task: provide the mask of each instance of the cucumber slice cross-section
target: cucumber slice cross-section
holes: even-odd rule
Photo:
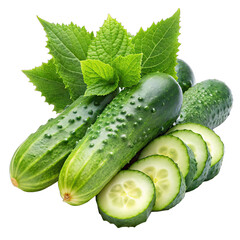
[[[219,172],[222,164],[224,153],[224,145],[219,136],[212,130],[200,124],[194,123],[181,123],[183,124],[178,124],[176,125],[168,131],[168,133],[173,131],[178,130],[186,129],[191,130],[196,133],[200,134],[206,143],[208,147],[211,157],[211,167],[208,172],[208,174],[205,180],[206,181],[211,179],[215,177]]]
[[[193,153],[189,147],[180,139],[177,137],[169,135],[164,135],[155,139],[151,142],[144,148],[140,154],[139,159],[145,158],[145,157],[153,155],[162,155],[167,156],[172,159],[177,163],[184,178],[185,178],[186,186],[188,188],[192,182],[194,177],[197,170],[197,164]]]
[[[143,173],[139,171],[135,170],[122,170],[107,184],[97,196],[96,199],[98,207],[99,212],[104,220],[114,224],[118,227],[134,227],[139,224],[146,221],[151,212],[154,205],[155,204],[156,194],[154,185],[150,177]]]
[[[193,151],[195,158],[197,162],[197,171],[194,177],[193,181],[190,186],[189,186],[187,191],[189,191],[193,190],[202,184],[206,178],[211,165],[211,156],[208,149],[206,142],[203,139],[201,135],[193,132],[194,131],[188,130],[177,130],[168,134],[175,136],[179,138]]]
[[[158,155],[154,155],[139,160],[134,163],[130,166],[130,169],[142,171],[146,174],[151,178],[155,185],[156,191],[156,199],[155,204],[153,208],[153,211],[167,210],[173,207],[179,203],[183,199],[185,195],[186,187],[184,179],[179,168],[175,162],[167,156]]]

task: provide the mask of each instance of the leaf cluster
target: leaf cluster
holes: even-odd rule
[[[92,32],[88,32],[84,27],[80,27],[72,23],[68,25],[50,23],[40,18],[38,18],[44,29],[48,38],[47,47],[52,58],[48,63],[43,63],[42,66],[29,70],[23,71],[30,80],[42,94],[48,103],[54,105],[55,112],[60,112],[73,101],[82,95],[88,96],[93,95],[106,95],[112,92],[119,87],[124,88],[129,88],[135,85],[140,81],[141,77],[149,73],[158,71],[167,73],[176,79],[176,74],[175,69],[179,44],[178,40],[179,30],[180,9],[173,16],[165,20],[155,23],[145,31],[141,28],[135,37],[128,33],[126,29],[116,20],[109,15],[95,37]]]

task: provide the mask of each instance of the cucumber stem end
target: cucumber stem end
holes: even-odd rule
[[[11,180],[12,184],[16,187],[18,187],[18,183],[16,179],[15,178],[11,178]]]
[[[72,197],[71,194],[67,193],[66,192],[63,196],[63,201],[66,202],[67,202],[71,201]]]

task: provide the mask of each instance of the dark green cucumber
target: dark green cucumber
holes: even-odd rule
[[[130,89],[126,89],[119,93],[117,97],[110,103],[90,129],[83,139],[79,143],[67,159],[60,173],[59,180],[59,187],[62,198],[68,203],[72,205],[79,205],[86,202],[99,193],[104,186],[110,181],[112,177],[132,159],[138,151],[159,134],[163,134],[171,126],[178,116],[180,111],[182,100],[182,90],[176,81],[169,75],[162,73],[155,73],[144,76],[141,80],[139,84]]]
[[[11,161],[10,168],[10,176],[13,184],[24,191],[39,191],[49,186],[57,181],[61,167],[69,154],[76,145],[76,142],[84,136],[88,128],[96,119],[106,106],[113,98],[116,94],[112,94],[106,97],[80,97],[67,108],[56,118],[52,119],[42,126],[34,133],[29,136],[25,141],[16,151]]]
[[[177,64],[175,68],[177,75],[178,79],[177,80],[182,89],[183,93],[195,84],[195,78],[192,70],[188,64],[182,60],[181,59],[177,59]]]
[[[233,100],[232,96],[231,91],[225,83],[218,80],[211,79],[213,80],[208,80],[201,82],[190,88],[184,93],[183,98],[183,103],[180,115],[180,117],[177,121],[177,123],[184,123],[189,122],[198,123],[207,127],[213,129],[218,126],[225,121],[228,116],[229,116],[232,105]]]

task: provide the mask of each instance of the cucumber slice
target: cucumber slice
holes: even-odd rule
[[[155,202],[156,197],[155,188],[153,183],[150,177],[143,173],[139,171],[133,170],[122,170],[109,182],[97,196],[96,199],[98,207],[99,212],[104,220],[114,224],[118,227],[134,227],[139,224],[146,221],[151,212]]]
[[[179,203],[183,199],[185,195],[186,187],[184,179],[177,164],[174,161],[168,157],[160,155],[153,155],[139,160],[129,167],[130,169],[142,171],[146,174],[151,178],[155,185],[156,191],[156,199],[154,207],[153,206],[153,211],[167,210],[173,207]]]
[[[197,162],[197,171],[190,186],[188,187],[187,191],[189,191],[193,190],[202,184],[206,178],[209,170],[211,166],[211,156],[208,149],[206,142],[203,139],[201,135],[193,132],[194,131],[188,130],[177,130],[175,131],[170,133],[170,134],[179,138],[193,151],[195,158]]]
[[[184,178],[185,178],[185,182],[187,187],[188,188],[192,182],[194,177],[197,170],[197,164],[193,153],[189,147],[186,146],[182,140],[174,136],[168,135],[158,137],[151,142],[144,148],[140,154],[139,159],[145,158],[145,157],[153,155],[162,155],[167,156],[175,161],[180,169]]]
[[[202,125],[195,123],[182,123],[184,124],[179,124],[175,126],[168,131],[168,133],[177,130],[187,129],[199,134],[202,136],[208,147],[211,157],[212,157],[211,162],[211,167],[208,172],[208,174],[205,180],[206,181],[211,179],[215,177],[219,172],[222,164],[224,152],[224,145],[219,136],[212,130]]]

